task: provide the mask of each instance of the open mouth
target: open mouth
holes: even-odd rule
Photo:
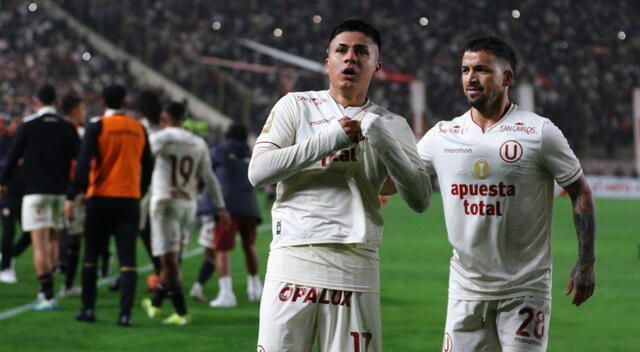
[[[341,73],[349,78],[352,78],[356,76],[356,72],[354,68],[349,68],[351,67],[344,69]]]

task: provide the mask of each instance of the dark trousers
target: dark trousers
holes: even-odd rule
[[[2,259],[0,265],[0,271],[10,267],[12,258],[14,255],[13,247],[16,225],[20,221],[21,213],[21,197],[8,197],[0,199],[0,218],[2,229],[2,248],[1,246]]]
[[[122,278],[121,287],[120,315],[130,315],[134,300],[137,277],[136,266],[136,238],[140,213],[138,199],[130,198],[102,197],[92,197],[87,200],[86,207],[85,234],[85,247],[83,265],[82,300],[84,309],[95,309],[96,300],[97,270],[97,264],[98,256],[109,240],[109,235],[114,235],[116,244]]]

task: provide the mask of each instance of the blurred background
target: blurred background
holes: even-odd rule
[[[276,100],[291,90],[320,90],[329,87],[321,68],[332,27],[346,18],[357,17],[373,23],[383,35],[381,56],[385,70],[373,86],[370,99],[406,117],[419,137],[438,120],[450,119],[468,110],[460,86],[460,49],[467,40],[482,35],[496,35],[510,42],[518,52],[520,64],[511,94],[514,101],[550,119],[562,129],[589,174],[637,177],[634,160],[633,90],[640,85],[640,2],[621,0],[616,2],[555,0],[494,1],[404,0],[315,1],[273,0],[214,1],[204,0],[91,0],[0,0],[0,114],[22,117],[32,112],[31,99],[38,85],[47,82],[82,95],[89,104],[90,115],[101,114],[99,94],[104,84],[115,81],[128,85],[132,102],[142,89],[152,89],[168,99],[186,100],[194,119],[206,122],[208,141],[214,145],[230,121],[243,121],[257,134]]]

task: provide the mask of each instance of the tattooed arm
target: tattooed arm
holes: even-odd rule
[[[595,274],[594,270],[595,254],[595,212],[591,190],[584,176],[583,176],[575,182],[565,187],[571,199],[573,212],[574,224],[576,229],[579,249],[578,256],[578,260],[570,275],[568,285],[564,295],[568,295],[573,292],[573,297],[572,304],[578,306],[584,302],[593,295],[595,287]]]

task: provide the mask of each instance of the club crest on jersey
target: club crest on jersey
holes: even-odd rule
[[[510,140],[503,143],[500,148],[499,152],[501,159],[508,163],[512,163],[516,162],[521,159],[523,153],[523,149],[522,145],[518,142],[514,140]]]
[[[487,160],[483,159],[479,159],[474,162],[473,170],[474,176],[480,179],[486,179],[489,175],[489,164]]]

